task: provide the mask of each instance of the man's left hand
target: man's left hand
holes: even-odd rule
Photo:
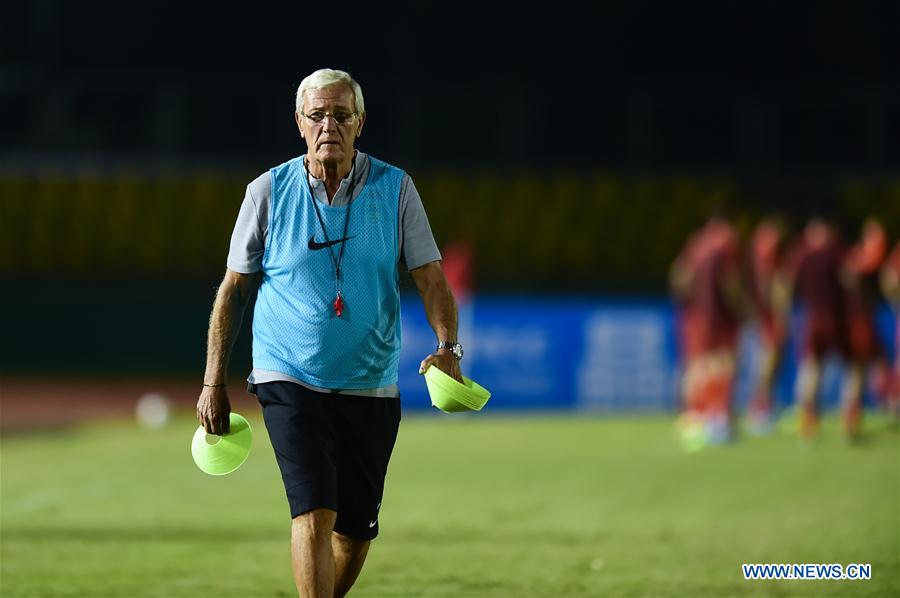
[[[419,373],[423,375],[430,365],[434,365],[442,371],[457,380],[458,382],[463,383],[459,362],[449,349],[441,349],[427,357],[420,363]]]

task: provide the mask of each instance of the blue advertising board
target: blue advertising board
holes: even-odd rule
[[[462,372],[490,390],[493,395],[485,410],[518,410],[675,411],[678,403],[679,365],[674,309],[667,300],[601,300],[595,298],[487,295],[460,307],[460,340],[466,349]],[[404,409],[430,408],[424,379],[418,373],[418,363],[434,349],[435,338],[417,296],[402,299],[403,345],[400,362],[400,385]],[[741,336],[735,401],[741,407],[751,392],[752,375],[757,366],[753,349],[756,342],[755,328],[748,325]],[[786,349],[776,392],[780,405],[790,404],[796,368],[796,352],[792,338]],[[836,403],[842,366],[836,359],[828,361],[823,386],[823,402],[826,407]],[[892,314],[886,309],[879,314],[879,332],[886,345],[890,348],[894,323]]]

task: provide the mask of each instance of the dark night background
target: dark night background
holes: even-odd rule
[[[714,211],[728,212],[744,235],[763,214],[778,210],[796,228],[813,212],[832,215],[851,238],[866,215],[880,215],[893,240],[900,232],[900,79],[898,75],[900,4],[855,2],[763,3],[655,3],[651,2],[460,4],[148,3],[38,1],[5,5],[0,33],[0,271],[10,283],[5,327],[17,335],[38,320],[40,331],[3,362],[24,367],[40,354],[75,368],[70,343],[48,343],[46,339],[96,337],[97,317],[119,322],[102,329],[127,329],[163,354],[157,363],[195,360],[215,286],[222,274],[230,233],[246,183],[266,169],[303,152],[293,121],[293,95],[302,77],[323,66],[347,70],[362,84],[369,118],[359,148],[410,171],[422,195],[439,244],[461,239],[475,247],[477,288],[489,292],[665,294],[667,269],[687,234]],[[178,339],[192,335],[179,356],[158,336],[167,329]],[[36,307],[55,316],[30,317]]]
[[[362,83],[370,117],[362,147],[408,168],[471,167],[585,168],[714,170],[744,176],[786,176],[835,168],[866,172],[883,171],[900,159],[900,99],[898,95],[898,5],[846,2],[782,3],[579,3],[430,6],[423,3],[310,6],[302,3],[238,4],[71,2],[45,0],[5,6],[2,61],[2,147],[4,161],[18,163],[35,157],[104,158],[169,162],[238,161],[259,170],[298,151],[292,120],[292,96],[302,76],[323,65],[348,70]]]

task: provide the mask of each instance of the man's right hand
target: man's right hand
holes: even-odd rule
[[[197,417],[207,433],[221,436],[230,432],[230,415],[231,409],[227,391],[225,386],[204,386],[197,404]]]

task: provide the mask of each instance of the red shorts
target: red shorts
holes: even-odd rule
[[[871,315],[864,312],[852,312],[848,318],[848,334],[850,354],[852,358],[859,360],[869,360],[880,354],[880,345],[876,334],[875,323]]]
[[[830,351],[836,351],[843,357],[847,357],[849,353],[849,342],[847,338],[845,318],[830,312],[820,311],[807,312],[800,345],[803,356],[811,355],[819,359],[824,358]]]
[[[719,350],[736,350],[738,335],[738,327],[736,323],[730,322],[716,321],[704,314],[693,311],[685,311],[682,316],[682,327],[681,332],[684,354],[687,359]]]
[[[785,338],[785,331],[782,322],[770,311],[762,312],[759,319],[760,331],[760,341],[763,346],[769,348],[775,348],[782,345]]]

